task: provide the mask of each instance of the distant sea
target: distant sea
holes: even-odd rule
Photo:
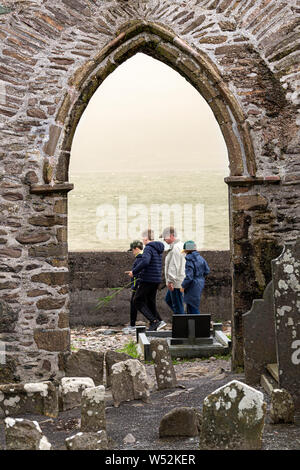
[[[70,251],[124,251],[128,249],[131,241],[135,238],[140,238],[141,230],[150,226],[156,230],[156,238],[160,235],[160,231],[167,225],[176,225],[181,233],[181,240],[193,239],[197,241],[199,249],[206,250],[229,250],[229,242],[228,189],[224,182],[225,172],[211,170],[197,171],[180,171],[176,172],[172,171],[160,173],[156,172],[135,173],[131,172],[91,172],[73,173],[70,180],[74,185],[74,189],[68,196],[68,239]]]

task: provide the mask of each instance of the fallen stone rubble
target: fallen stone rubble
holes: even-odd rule
[[[103,383],[97,386],[92,377],[64,377],[57,383],[48,382],[21,384],[11,384],[0,386],[0,408],[5,427],[6,450],[52,450],[51,439],[43,434],[37,422],[15,417],[22,414],[38,413],[54,418],[67,411],[80,409],[79,428],[65,439],[65,450],[99,450],[110,449],[113,445],[109,435],[107,419],[107,392],[111,392],[114,407],[122,408],[127,403],[136,402],[136,406],[147,404],[151,407],[151,393],[170,391],[165,397],[166,402],[170,401],[170,409],[157,424],[157,429],[160,439],[171,438],[197,438],[199,449],[261,449],[263,442],[263,431],[266,415],[266,404],[262,393],[238,380],[230,381],[207,396],[198,408],[173,406],[177,398],[187,393],[194,388],[187,389],[178,382],[174,366],[167,356],[164,340],[159,340],[153,350],[156,384],[154,388],[146,368],[139,360],[117,355],[113,352],[107,352],[109,365],[108,369],[109,387],[104,381],[105,373],[97,371],[97,377],[103,376]],[[293,404],[291,398],[283,391],[277,390],[272,399],[272,414],[273,422],[293,422]],[[211,379],[224,380],[221,369],[217,369]],[[127,445],[133,444],[137,439],[129,432],[126,437]],[[198,375],[207,373],[207,367],[199,365]],[[193,365],[190,369],[192,373],[196,374],[197,366]],[[78,355],[86,360],[88,356],[82,352]],[[84,370],[82,363],[77,372]],[[105,359],[99,362],[105,367]],[[165,382],[164,375],[171,379]]]

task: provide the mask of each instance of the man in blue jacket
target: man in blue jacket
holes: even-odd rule
[[[150,322],[149,331],[155,331],[164,327],[167,324],[161,320],[156,308],[156,296],[158,287],[162,280],[162,257],[164,250],[164,244],[158,241],[154,241],[154,236],[153,231],[149,229],[142,234],[143,238],[143,242],[145,246],[141,260],[136,267],[134,267],[132,271],[128,273],[130,277],[138,277],[140,282],[134,298],[134,302],[136,309],[142,313]]]

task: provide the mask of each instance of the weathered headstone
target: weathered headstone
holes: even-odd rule
[[[103,385],[104,367],[104,353],[81,349],[73,353],[66,359],[64,368],[66,377],[87,377],[92,378],[96,386]]]
[[[81,431],[86,432],[96,432],[100,430],[106,430],[105,401],[105,390],[104,386],[99,386],[92,388],[88,388],[83,391],[81,401]]]
[[[281,423],[294,423],[294,415],[295,409],[293,400],[289,392],[283,389],[274,389],[271,394],[271,398],[270,415],[271,419],[274,424]]]
[[[290,393],[293,399],[296,413],[300,414],[300,237],[295,245],[286,245],[282,253],[279,257],[272,261],[272,268],[275,310],[276,336],[277,353],[279,376],[279,388],[284,388]]]
[[[175,372],[170,353],[167,341],[161,338],[156,338],[151,341],[151,352],[152,358],[154,362],[155,373],[157,382],[158,389],[160,390],[169,388],[173,388],[177,386],[177,381]]]
[[[106,431],[101,430],[97,432],[80,432],[75,435],[70,437],[65,440],[65,445],[66,443],[67,450],[108,450],[108,441]]]
[[[10,417],[5,419],[5,427],[6,449],[9,450],[51,450],[51,445],[48,440],[43,434],[38,423],[35,421],[31,421],[23,419],[14,419]]]
[[[172,410],[165,415],[162,419],[160,423],[159,430],[159,437],[178,436],[185,436],[189,437],[198,436],[200,431],[201,421],[201,417],[200,413],[197,409],[186,407],[179,407]]]
[[[273,289],[272,280],[266,288],[264,294],[263,299],[258,299],[254,300],[251,310],[243,315],[244,347],[244,370],[247,383],[254,385],[260,382],[261,375],[265,370],[265,365],[277,362],[276,348],[275,331],[274,306]]]
[[[106,388],[110,387],[111,385],[111,378],[112,366],[117,363],[131,359],[132,359],[132,357],[125,353],[121,353],[113,350],[106,351],[105,358],[106,380]]]
[[[238,381],[234,380],[215,391],[204,399],[200,440],[200,448],[210,450],[218,449],[219,450],[233,449],[240,450],[250,450],[261,449],[262,443],[262,438],[266,409],[266,405],[263,400],[263,394],[251,387]]]
[[[94,387],[95,385],[92,379],[85,377],[81,378],[77,377],[73,378],[67,377],[61,378],[61,383],[59,387],[59,407],[60,411],[64,411],[80,406],[82,393],[86,388]]]
[[[36,414],[34,413],[42,414],[49,417],[58,417],[58,391],[56,386],[50,382],[40,382],[38,383],[12,384],[0,385],[0,408],[5,416],[17,416],[22,414],[31,413]]]
[[[148,378],[144,365],[137,360],[130,359],[126,361],[117,363],[112,366],[111,383],[112,394],[114,402],[114,406],[118,407],[120,403],[125,401],[140,400],[147,402],[149,401],[150,394]]]

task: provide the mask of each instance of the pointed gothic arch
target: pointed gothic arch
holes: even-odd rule
[[[208,103],[219,125],[228,149],[230,176],[255,176],[256,172],[255,158],[249,130],[242,109],[230,91],[217,68],[205,53],[195,49],[190,46],[171,31],[161,26],[143,21],[136,21],[133,25],[130,23],[123,26],[116,38],[105,46],[92,60],[81,66],[69,80],[70,89],[65,96],[56,117],[56,126],[61,129],[60,144],[54,152],[58,159],[56,181],[64,182],[68,181],[68,171],[72,142],[78,123],[92,96],[104,80],[120,65],[139,51],[165,63],[179,73],[192,84]]]

